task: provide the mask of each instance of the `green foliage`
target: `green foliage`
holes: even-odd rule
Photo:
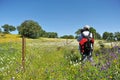
[[[105,40],[109,40],[110,39],[112,35],[108,32],[104,32],[103,35],[103,39]]]
[[[40,25],[36,22],[31,20],[27,20],[25,21],[19,26],[18,27],[19,34],[21,34],[23,36],[31,38],[38,38],[40,36],[40,32],[42,29]]]
[[[15,27],[11,25],[6,24],[1,27],[4,29],[4,33],[6,34],[10,34],[9,33],[16,30],[16,28]]]
[[[103,39],[109,41],[120,41],[120,32],[114,32],[116,33],[108,32],[104,32],[103,35]]]
[[[47,32],[44,30],[42,28],[38,23],[32,20],[28,20],[24,21],[21,25],[17,27],[19,34],[29,38],[37,38],[42,37],[53,38],[57,38],[58,36],[59,35],[55,32]]]
[[[92,27],[90,27],[90,31],[91,33],[96,34],[96,29],[95,29]]]
[[[74,39],[74,36],[72,35],[63,35],[65,36],[61,36],[60,38],[67,39]]]
[[[58,34],[54,32],[47,32],[48,39],[49,38],[57,38],[58,36]]]
[[[46,31],[45,30],[41,30],[40,33],[40,37],[48,37],[48,35]]]
[[[101,35],[97,32],[96,31],[95,38],[96,39],[101,39]]]
[[[1,27],[0,29],[0,33],[2,33]]]
[[[45,40],[41,38],[42,39],[31,39],[27,40],[26,45],[25,67],[25,73],[22,69],[21,60],[21,43],[16,41],[17,42],[14,42],[0,43],[0,79],[3,80],[119,80],[120,78],[120,57],[119,46],[111,48],[107,47],[108,48],[103,47],[102,49],[97,49],[98,47],[96,44],[94,47],[95,49],[93,55],[94,63],[87,61],[83,64],[82,65],[79,61],[81,56],[78,51],[77,48],[79,46],[75,45],[70,45],[70,44],[62,46],[63,41],[56,41],[56,39],[52,41],[50,40]],[[99,44],[102,44],[104,42],[99,42]],[[59,42],[59,46],[58,44]]]
[[[116,32],[114,33],[115,39],[116,37],[119,42],[120,40],[120,32]]]
[[[74,33],[78,36],[80,34],[82,29],[79,29]]]
[[[68,62],[71,62],[68,64],[72,64],[80,62],[80,54],[78,52],[77,53],[75,49],[67,48],[66,49],[68,50],[65,50],[64,57],[67,61],[68,59]]]

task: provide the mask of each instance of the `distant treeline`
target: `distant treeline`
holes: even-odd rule
[[[17,30],[19,35],[24,36],[30,38],[37,38],[41,37],[52,38],[57,38],[72,39],[77,38],[79,36],[81,29],[76,30],[76,33],[75,31],[76,36],[70,35],[65,35],[58,37],[58,33],[56,32],[47,32],[44,30],[42,28],[38,23],[32,20],[26,20],[19,25],[20,26],[15,26],[7,24],[3,24],[5,25],[1,26],[0,31],[0,33],[7,34],[9,34],[13,31]],[[105,32],[101,35],[96,31],[97,30],[92,27],[90,27],[90,32],[92,32],[94,36],[95,39],[102,39],[111,41],[118,40],[120,41],[120,32],[114,32],[116,33],[109,32]],[[2,28],[4,29],[1,29]]]

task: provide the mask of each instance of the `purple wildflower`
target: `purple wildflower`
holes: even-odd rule
[[[118,48],[118,46],[114,46],[113,48]]]
[[[115,53],[111,53],[110,56],[112,56],[113,59],[117,59],[117,55]]]
[[[96,57],[97,56],[100,54],[96,53]]]
[[[104,65],[101,67],[101,71],[106,70],[106,67]]]
[[[110,67],[110,62],[107,62],[106,65],[106,67]]]
[[[110,65],[110,62],[107,62],[106,65]]]

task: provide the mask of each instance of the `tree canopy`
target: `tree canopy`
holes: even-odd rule
[[[58,36],[59,35],[55,32],[47,32],[48,38],[57,38]]]
[[[0,33],[2,33],[1,27],[0,29]]]
[[[18,26],[17,25],[18,34],[21,34],[19,35],[24,36],[30,38],[37,38],[41,37],[54,38],[58,38],[58,33],[56,32],[47,32],[44,30],[42,28],[38,23],[32,20],[26,20],[23,22]],[[90,31],[93,35],[95,39],[102,39],[111,41],[115,40],[119,40],[120,42],[120,32],[113,32],[115,33],[109,32],[104,32],[102,35],[102,36],[97,32],[95,28],[91,27],[90,26]],[[16,27],[13,26],[8,24],[3,24],[5,25],[1,26],[0,31],[0,33],[9,34],[11,32],[16,30]],[[69,39],[73,39],[78,37],[81,32],[82,28],[79,29],[75,32],[76,36],[75,37],[72,35],[65,35],[60,37],[60,38]]]
[[[120,41],[120,32],[115,32],[114,35],[117,40]]]
[[[33,38],[45,37],[52,38],[57,38],[58,36],[59,35],[55,32],[47,32],[44,30],[42,28],[38,23],[32,20],[27,20],[25,21],[19,26],[17,28],[19,34],[26,37]]]
[[[114,32],[116,33],[108,32],[104,32],[102,38],[105,40],[112,41],[116,40],[120,41],[120,32]]]
[[[16,30],[16,28],[15,27],[11,25],[6,24],[2,26],[3,29],[5,34],[9,34],[11,32]]]
[[[42,29],[40,25],[36,22],[32,20],[27,20],[25,21],[19,26],[17,28],[20,35],[31,38],[38,38],[40,35],[40,31],[42,31]]]
[[[74,39],[74,36],[72,35],[63,35],[65,36],[61,36],[60,38],[67,39]]]

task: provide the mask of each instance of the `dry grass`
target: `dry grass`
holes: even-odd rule
[[[44,46],[45,45],[56,45],[54,44],[63,46],[66,45],[78,45],[79,44],[76,39],[67,39],[53,38],[38,38],[40,39],[36,39],[35,42],[37,43],[38,42],[42,42]],[[20,35],[10,34],[4,34],[6,35],[0,34],[0,43],[11,42],[21,42],[22,41]],[[97,47],[99,47],[99,42],[103,42],[105,45],[109,45],[110,47],[111,43],[107,43],[103,40],[95,40],[94,46],[95,45]],[[29,42],[33,42],[35,40],[33,39],[26,39],[28,43],[29,40]],[[45,43],[44,44],[44,42],[45,42]]]
[[[20,35],[8,34],[2,35],[4,34],[0,34],[0,43],[11,42],[20,42],[21,40]]]

